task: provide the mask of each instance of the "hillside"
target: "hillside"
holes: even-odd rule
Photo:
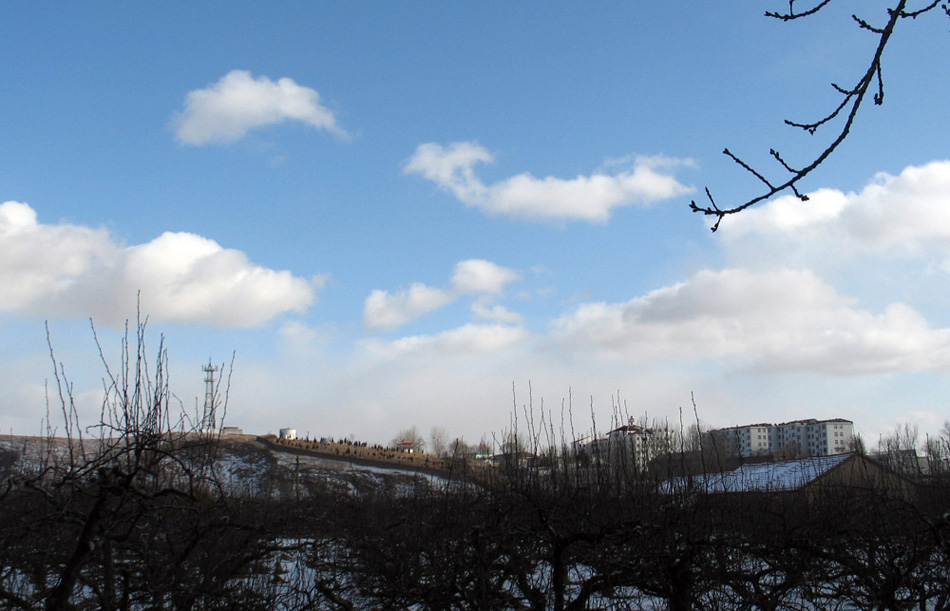
[[[232,495],[282,495],[317,487],[330,487],[358,493],[376,492],[395,493],[410,491],[419,486],[429,485],[438,478],[438,471],[418,465],[397,463],[344,454],[338,455],[277,444],[275,438],[247,436],[222,436],[214,452],[212,469],[216,480]],[[66,439],[31,436],[0,435],[0,478],[5,479],[11,475],[28,475],[51,460],[61,462],[68,459],[69,445]],[[99,441],[86,439],[81,447],[73,441],[73,450],[77,455],[82,449],[93,454],[99,445]]]

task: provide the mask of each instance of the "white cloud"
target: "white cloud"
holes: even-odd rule
[[[626,359],[639,362],[658,360],[728,359],[745,368],[773,371],[807,371],[838,375],[950,368],[950,329],[931,329],[918,313],[905,304],[894,303],[879,314],[861,310],[811,272],[787,270],[762,273],[734,269],[717,272],[703,271],[682,283],[651,292],[645,296],[620,304],[587,303],[553,323],[552,336],[574,349],[590,350],[605,358]]]
[[[472,311],[476,319],[481,320],[492,320],[505,323],[522,323],[523,317],[520,313],[514,312],[501,305],[496,304],[492,305],[477,301],[472,304]]]
[[[330,324],[317,329],[300,320],[283,320],[276,331],[281,339],[286,352],[311,364],[320,359],[320,355],[325,351],[331,336],[335,331],[334,325]]]
[[[125,258],[125,286],[141,290],[143,305],[165,319],[182,322],[197,322],[217,326],[256,326],[286,311],[302,312],[314,302],[314,289],[312,284],[285,271],[276,271],[251,264],[244,253],[231,249],[224,249],[212,240],[188,233],[165,233],[149,243],[129,248]]]
[[[475,324],[467,324],[461,327],[445,331],[438,334],[409,336],[388,342],[377,340],[367,340],[363,346],[380,357],[394,357],[411,354],[428,354],[451,355],[488,353],[501,351],[516,345],[528,336],[522,327],[499,324],[481,325]]]
[[[664,158],[638,158],[631,164],[613,173],[597,172],[588,176],[581,175],[569,180],[553,177],[538,178],[526,172],[487,186],[475,175],[474,165],[493,161],[493,155],[486,149],[472,142],[457,142],[444,147],[436,143],[426,143],[419,146],[403,170],[408,173],[418,173],[451,192],[466,205],[493,214],[537,220],[582,220],[600,222],[606,221],[615,208],[632,205],[643,205],[689,193],[692,189],[681,184],[671,175],[662,173],[659,169],[672,167],[679,162]]]
[[[56,295],[62,294],[84,278],[89,278],[120,255],[121,248],[112,241],[107,231],[66,224],[44,225],[38,223],[36,212],[27,204],[8,200],[0,205],[0,306],[0,310],[11,311],[28,310]]]
[[[425,314],[443,307],[453,302],[455,297],[448,291],[431,287],[421,283],[413,283],[408,290],[392,294],[384,290],[373,290],[367,298],[364,305],[364,324],[369,327],[387,330],[393,330],[416,319]]]
[[[320,96],[316,90],[299,85],[290,78],[281,78],[274,82],[265,76],[253,77],[249,71],[233,70],[218,81],[204,89],[193,90],[187,94],[183,110],[174,117],[172,124],[178,141],[187,145],[226,144],[241,139],[249,130],[288,121],[297,121],[344,138],[348,135],[339,125],[332,112],[320,103]]]
[[[936,161],[923,166],[906,168],[898,177],[881,172],[858,193],[846,193],[831,189],[823,189],[809,195],[809,201],[803,202],[794,197],[783,197],[729,218],[718,234],[728,243],[754,238],[769,242],[778,236],[806,244],[833,241],[839,250],[870,250],[906,253],[928,248],[950,252],[950,161]]]
[[[311,283],[315,288],[319,290],[324,288],[332,276],[328,273],[324,273],[322,274],[318,274],[311,277]]]
[[[507,284],[519,280],[520,276],[512,270],[498,265],[489,261],[477,259],[469,259],[456,264],[451,282],[456,291],[464,293],[478,293],[501,294]]]
[[[363,321],[367,327],[389,330],[394,330],[427,314],[453,303],[463,295],[468,294],[487,296],[497,296],[502,294],[506,285],[519,279],[519,275],[512,270],[489,261],[477,259],[468,259],[456,264],[451,281],[452,289],[443,289],[431,287],[422,283],[413,283],[409,289],[392,294],[384,290],[373,290],[365,301]]]
[[[280,326],[278,332],[286,341],[291,342],[305,344],[311,344],[315,342],[320,338],[319,334],[315,329],[300,321],[288,321]]]
[[[429,180],[451,190],[457,198],[464,202],[484,195],[485,188],[474,175],[473,166],[479,163],[489,163],[493,161],[493,157],[489,151],[475,143],[467,142],[457,142],[444,147],[436,143],[426,143],[418,146],[413,156],[403,170],[408,173],[419,173]]]
[[[137,295],[141,292],[142,312],[154,320],[204,324],[221,327],[246,327],[259,325],[285,312],[303,312],[315,301],[315,285],[286,271],[276,271],[251,264],[243,252],[223,248],[212,240],[188,233],[165,233],[148,243],[127,247],[117,244],[107,231],[66,224],[48,225],[38,223],[35,211],[25,203],[5,202],[0,208],[0,309],[42,316],[92,317],[102,324],[120,324],[134,311]]]

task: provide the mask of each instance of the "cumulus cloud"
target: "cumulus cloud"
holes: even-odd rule
[[[450,192],[464,204],[491,214],[536,220],[583,220],[604,223],[615,208],[632,205],[644,205],[690,193],[692,188],[682,185],[672,175],[662,172],[682,163],[672,159],[639,157],[610,173],[598,171],[588,176],[580,175],[572,179],[552,177],[538,178],[528,173],[520,174],[490,185],[485,184],[475,175],[474,168],[477,164],[493,162],[494,157],[488,150],[472,142],[458,142],[445,146],[435,143],[420,144],[404,168],[404,172],[419,174]]]
[[[501,294],[507,284],[519,280],[520,276],[511,269],[505,268],[487,260],[469,259],[456,264],[451,282],[455,290],[462,293],[478,293]]]
[[[165,233],[144,245],[120,246],[107,231],[68,224],[50,225],[39,223],[35,211],[25,203],[4,202],[0,209],[0,310],[45,316],[92,317],[105,324],[118,324],[126,319],[140,293],[143,312],[154,320],[202,324],[223,327],[248,327],[261,324],[283,313],[305,311],[315,300],[315,285],[286,271],[276,271],[255,265],[240,251],[223,248],[212,240],[188,233]]]
[[[839,375],[850,375],[877,372],[911,371],[950,368],[950,329],[931,329],[921,315],[905,304],[893,303],[878,315],[856,307],[852,299],[845,298],[810,271],[786,270],[758,273],[734,268],[718,272],[703,271],[681,284],[666,287],[624,303],[587,303],[554,322],[552,336],[573,349],[590,350],[604,357],[646,362],[653,360],[730,359],[742,367],[770,371],[807,371]]]
[[[463,295],[468,294],[482,295],[483,299],[490,296],[497,296],[502,294],[506,285],[519,279],[519,275],[514,271],[489,261],[477,259],[468,259],[456,264],[449,289],[431,287],[422,283],[413,283],[409,289],[393,293],[383,290],[373,290],[365,301],[363,321],[367,327],[389,330],[394,330],[424,315],[453,303]]]
[[[934,248],[943,251],[950,250],[950,161],[936,161],[920,167],[910,166],[896,176],[880,173],[858,193],[846,193],[831,189],[823,189],[809,195],[809,201],[803,202],[794,197],[783,197],[730,218],[719,234],[727,243],[756,236],[771,241],[777,236],[808,243],[833,240],[842,248],[883,251],[896,249],[903,252],[916,248]]]
[[[320,96],[316,90],[297,84],[294,80],[285,77],[274,81],[265,76],[253,77],[249,71],[233,70],[218,81],[203,89],[193,90],[187,94],[183,110],[173,118],[172,123],[178,142],[189,145],[226,144],[242,139],[249,130],[288,121],[296,121],[344,138],[348,135],[339,125],[333,113],[320,103]]]
[[[233,249],[224,249],[212,240],[188,233],[165,233],[151,242],[127,249],[124,264],[126,287],[141,288],[143,303],[166,319],[184,322],[198,322],[219,326],[255,326],[287,311],[303,311],[313,303],[314,291],[312,284],[285,271],[277,271],[253,265],[244,253]]]
[[[38,224],[36,212],[27,204],[8,200],[0,205],[0,306],[0,310],[10,311],[27,310],[39,303],[68,290],[81,278],[87,278],[119,256],[121,248],[112,241],[107,231],[65,224],[55,225]]]

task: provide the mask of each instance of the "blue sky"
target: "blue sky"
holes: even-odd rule
[[[946,20],[935,13],[899,26],[885,60],[885,105],[864,109],[849,141],[802,186],[811,202],[780,199],[724,221],[717,234],[687,206],[707,186],[725,203],[753,193],[758,185],[720,153],[724,147],[770,171],[768,149],[802,161],[833,136],[799,134],[781,121],[816,119],[838,102],[830,83],[850,84],[865,68],[876,40],[852,25],[846,4],[790,25],[761,15],[786,3],[716,5],[605,3],[172,3],[155,4],[10,3],[0,7],[0,155],[0,429],[35,433],[45,412],[44,385],[51,374],[44,321],[87,421],[97,417],[101,373],[88,319],[93,318],[110,359],[139,292],[153,343],[163,334],[171,358],[171,388],[188,410],[203,393],[201,365],[235,359],[228,423],[262,434],[290,425],[301,432],[386,442],[401,429],[440,427],[471,442],[509,426],[512,407],[532,403],[558,421],[570,397],[576,431],[607,424],[616,411],[678,421],[681,408],[712,426],[815,417],[849,417],[870,442],[904,422],[935,432],[950,415],[944,402],[950,368],[950,164],[946,151],[950,86],[937,68],[950,47]],[[883,21],[883,2],[861,4],[867,19]]]

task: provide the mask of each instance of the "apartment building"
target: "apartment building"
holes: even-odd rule
[[[837,418],[826,420],[806,419],[776,424],[764,423],[731,427],[710,431],[708,437],[717,448],[726,453],[746,457],[750,456],[782,453],[791,457],[822,456],[840,454],[850,451],[853,434],[853,423],[848,420]]]
[[[664,428],[649,428],[637,425],[631,417],[626,425],[613,429],[605,437],[588,438],[575,443],[575,452],[586,455],[599,462],[620,462],[635,466],[637,470],[644,470],[649,462],[658,456],[672,451],[674,444],[673,432]]]

